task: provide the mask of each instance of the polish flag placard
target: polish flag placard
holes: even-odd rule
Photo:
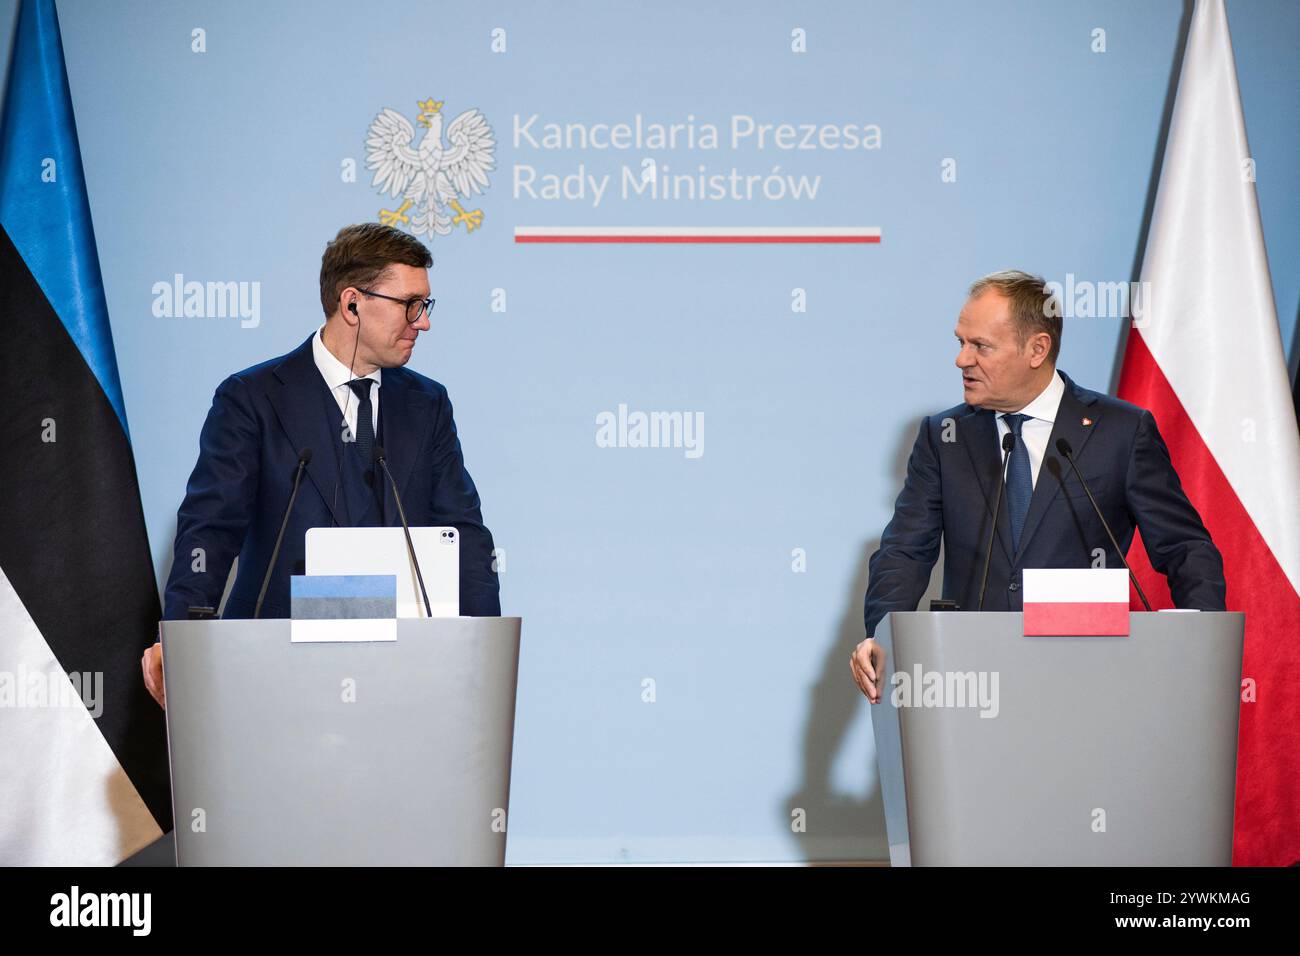
[[[1129,584],[1127,571],[1104,569],[1055,569],[1026,569],[1023,573],[1023,622],[1025,636],[1127,636],[1129,632]]]

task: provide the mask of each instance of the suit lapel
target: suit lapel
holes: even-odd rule
[[[424,414],[426,402],[423,395],[412,390],[405,376],[397,369],[385,369],[380,390],[380,410],[386,462],[406,506],[407,485],[428,431],[429,418]],[[385,514],[387,518],[397,521],[397,511],[389,481],[381,475]],[[408,513],[408,519],[414,521],[425,520],[414,516],[423,513],[423,509],[415,514]]]
[[[987,410],[976,409],[960,418],[957,423],[958,439],[968,452],[986,505],[986,512],[991,518],[995,509],[995,496],[998,490],[998,477],[1000,462],[995,414]],[[1012,557],[1009,543],[1011,539],[1008,512],[1005,497],[998,511],[997,539],[1009,563]]]
[[[337,526],[349,526],[347,516],[336,509],[335,495],[341,474],[335,446],[335,435],[330,431],[329,395],[312,353],[312,340],[310,336],[305,343],[287,355],[274,371],[281,387],[269,390],[268,398],[284,431],[295,449],[312,448],[312,461],[306,466],[306,473],[332,515]],[[338,504],[343,504],[346,495],[338,493]]]
[[[1075,385],[1064,373],[1060,373],[1065,385],[1051,434],[1035,484],[1016,556],[1018,563],[1054,499],[1059,495],[1065,476],[1071,472],[1070,466],[1056,451],[1056,442],[1063,437],[1069,444],[1076,461],[1082,455],[1085,445],[1097,427],[1098,412],[1092,407],[1096,400],[1093,395]],[[1059,466],[1054,475],[1050,465],[1053,461]],[[1084,418],[1091,423],[1084,425]]]

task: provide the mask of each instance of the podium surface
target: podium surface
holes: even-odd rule
[[[397,640],[356,643],[290,643],[290,620],[166,621],[162,630],[178,864],[183,865],[504,865],[520,627],[520,618],[398,619]]]
[[[1132,613],[1129,637],[1024,637],[1021,613],[915,612],[888,614],[875,634],[887,653],[880,701],[871,710],[892,865],[1231,865],[1236,753],[1244,621],[1242,613]]]

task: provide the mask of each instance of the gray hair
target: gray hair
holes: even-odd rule
[[[1010,302],[1011,315],[1022,349],[1031,335],[1041,332],[1048,333],[1052,341],[1048,359],[1054,366],[1060,351],[1062,331],[1062,310],[1055,295],[1042,278],[1019,270],[1003,270],[983,276],[971,284],[969,292],[970,298],[976,298],[991,289],[1005,296]]]

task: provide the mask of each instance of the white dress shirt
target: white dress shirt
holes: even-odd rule
[[[347,383],[357,377],[351,374],[349,368],[335,357],[324,344],[322,337],[324,326],[322,325],[312,340],[313,355],[316,365],[344,415],[351,434],[355,435],[359,400]],[[372,426],[378,435],[379,403],[379,387],[382,383],[380,368],[363,377],[374,380],[375,386],[371,388]]]
[[[1042,392],[1018,412],[1031,417],[1021,425],[1021,435],[1030,459],[1032,479],[1035,486],[1065,388],[1065,384],[1059,373],[1055,371],[1049,383]],[[998,459],[1002,459],[1002,438],[1011,431],[1003,418],[1003,413],[998,412],[996,416],[998,449]]]

